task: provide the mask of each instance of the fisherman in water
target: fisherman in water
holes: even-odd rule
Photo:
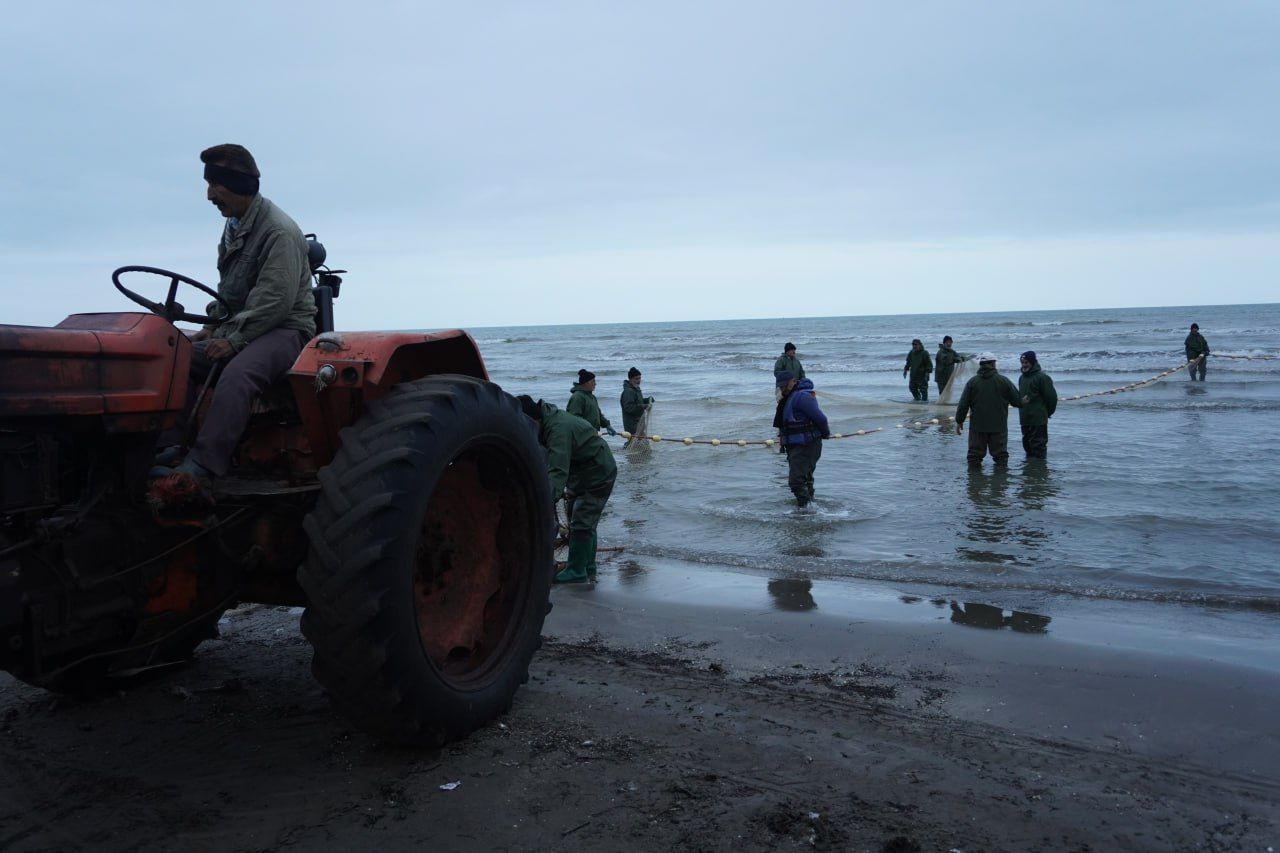
[[[933,370],[933,365],[928,353],[924,349],[920,339],[913,339],[910,350],[907,354],[903,372],[903,377],[910,375],[909,386],[914,402],[928,402],[928,393],[929,375]]]
[[[629,369],[627,378],[624,382],[620,399],[620,403],[622,411],[624,431],[635,436],[643,416],[653,402],[655,398],[644,396],[641,387],[642,373],[634,366]]]
[[[804,380],[806,375],[803,366],[798,358],[796,345],[788,341],[784,346],[783,354],[776,359],[773,368],[773,372],[776,380],[783,371],[789,373],[798,380]],[[774,399],[781,400],[780,391]]]
[[[1056,410],[1058,397],[1051,377],[1042,370],[1035,352],[1030,350],[1023,353],[1020,358],[1021,372],[1018,381],[1018,389],[1024,401],[1019,413],[1023,447],[1027,458],[1045,459],[1047,455],[1048,423]]]
[[[941,397],[956,367],[963,359],[952,347],[953,339],[948,335],[943,338],[934,359],[935,371],[934,376],[939,396]]]
[[[566,406],[567,412],[583,419],[598,431],[603,428],[610,436],[616,435],[610,421],[602,415],[598,402],[594,394],[597,383],[595,373],[581,368],[578,372],[578,381],[571,388],[571,395]]]
[[[1198,380],[1205,381],[1207,357],[1209,353],[1209,346],[1205,338],[1200,334],[1198,324],[1192,323],[1190,327],[1190,332],[1184,342],[1185,353],[1188,363],[1188,368],[1191,380],[1196,381],[1198,372]]]
[[[812,382],[807,379],[798,379],[788,371],[779,371],[775,382],[783,398],[775,415],[774,426],[779,432],[783,448],[787,455],[789,471],[788,484],[795,496],[798,507],[803,508],[814,499],[814,473],[822,451],[822,441],[830,436],[828,420],[818,405]]]
[[[1006,466],[1008,462],[1008,406],[1021,408],[1025,401],[1010,380],[997,372],[995,354],[984,353],[979,356],[979,372],[967,382],[960,398],[955,415],[957,436],[962,434],[964,421],[971,411],[973,416],[968,445],[967,460],[970,468],[980,468],[983,460],[989,451],[997,466]]]

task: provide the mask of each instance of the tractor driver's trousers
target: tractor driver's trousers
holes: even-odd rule
[[[247,425],[255,398],[288,372],[307,341],[303,333],[292,329],[274,329],[253,340],[228,360],[217,380],[206,415],[190,454],[191,458],[216,476],[224,476],[228,469],[232,455]],[[193,386],[196,391],[215,363],[204,354],[208,341],[195,342],[192,363]]]

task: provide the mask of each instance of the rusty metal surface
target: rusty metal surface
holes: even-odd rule
[[[487,380],[487,371],[474,340],[464,331],[450,330],[430,333],[389,332],[358,332],[326,333],[308,342],[290,371],[289,378],[317,466],[323,466],[332,460],[339,443],[338,432],[358,419],[365,407],[399,383],[435,374],[461,374]],[[335,367],[335,380],[320,387],[316,383],[317,372],[326,365]]]
[[[164,415],[167,421],[180,412],[185,399],[191,342],[167,321],[151,314],[123,313],[73,315],[55,327],[0,326],[0,419],[56,415],[113,416],[117,429],[151,429],[165,425],[160,419],[133,419],[128,416]]]
[[[463,675],[478,667],[499,647],[503,633],[510,620],[511,595],[502,595],[505,584],[517,582],[504,564],[499,543],[502,512],[500,493],[483,486],[475,460],[463,457],[448,468],[443,475],[423,522],[416,559],[414,592],[421,645],[438,670],[447,675]]]

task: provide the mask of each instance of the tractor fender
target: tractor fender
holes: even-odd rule
[[[288,374],[288,380],[298,406],[316,464],[323,466],[331,461],[338,448],[340,430],[355,423],[369,405],[399,384],[431,375],[456,374],[487,380],[488,374],[478,348],[471,336],[461,329],[432,332],[327,332],[314,338],[305,346]]]

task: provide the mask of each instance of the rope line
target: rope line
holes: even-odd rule
[[[1200,359],[1195,359],[1175,366],[1146,380],[1107,390],[1075,395],[1063,398],[1062,401],[1074,401],[1098,396],[1125,393],[1154,383],[1168,376],[1185,369],[1191,365],[1197,363]]]
[[[696,439],[691,437],[675,438],[658,435],[633,434],[626,431],[618,431],[618,435],[628,440],[647,441],[657,444],[662,442],[682,444],[688,446],[696,445],[745,447],[750,446],[762,446],[768,448],[777,446],[778,440],[774,438],[764,439]],[[1101,396],[1125,393],[1151,385],[1198,362],[1197,358],[1180,364],[1147,379],[1110,389],[1074,395],[1060,398],[1060,402],[1071,402]],[[896,429],[917,428],[955,421],[954,415],[941,415],[928,419],[912,420],[894,425]],[[828,440],[867,436],[884,431],[884,426],[871,429],[861,429],[845,433],[832,433]],[[1280,360],[1280,356],[1260,355],[1256,356],[1227,355],[1210,353],[1213,357],[1246,360]]]
[[[736,446],[740,447],[755,446],[773,447],[778,444],[778,440],[773,438],[767,439],[695,439],[690,437],[680,438],[665,437],[660,435],[633,434],[626,431],[621,431],[617,434],[628,439],[633,439],[641,441],[680,443],[689,446],[697,444],[712,446]],[[861,429],[847,433],[831,433],[829,440],[866,436],[883,431],[883,426],[872,429]]]
[[[1253,356],[1245,355],[1230,355],[1215,353],[1209,353],[1212,357],[1245,360],[1280,360],[1280,356],[1270,355],[1257,355]]]

